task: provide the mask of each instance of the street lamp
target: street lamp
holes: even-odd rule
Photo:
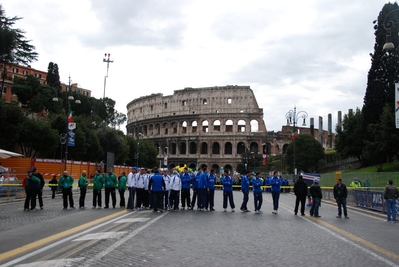
[[[72,111],[71,106],[69,102],[74,100],[74,98],[71,94],[71,79],[69,76],[69,83],[67,88],[66,89],[65,99],[66,105],[67,118],[66,129],[66,133],[62,133],[60,136],[60,141],[61,145],[65,144],[65,159],[64,170],[68,169],[67,168],[68,148],[68,146],[75,146],[75,134],[72,130],[76,129],[76,123],[73,122]],[[75,102],[75,104],[81,104],[81,102],[78,98]],[[51,101],[58,102],[58,98],[54,97]],[[61,149],[62,151],[62,146]]]
[[[139,166],[139,152],[140,140],[140,136],[142,136],[142,133],[138,133],[137,138],[137,150],[135,156],[136,162],[136,166]]]
[[[306,119],[308,116],[307,112],[305,111],[301,111],[297,112],[296,109],[296,107],[294,107],[294,110],[291,110],[287,112],[286,117],[287,121],[287,125],[291,125],[292,123],[293,127],[291,137],[294,147],[293,167],[295,179],[297,174],[296,165],[296,150],[295,146],[296,146],[295,134],[296,128],[295,128],[298,121],[298,120],[302,119],[303,121],[302,126],[306,126]]]
[[[106,82],[107,76],[108,78],[109,63],[113,63],[113,60],[110,60],[110,54],[105,53],[103,60],[103,62],[106,62],[107,64],[107,72],[105,77],[104,78],[104,91],[103,98],[105,98]]]
[[[394,50],[396,48],[395,47],[391,39],[391,30],[399,26],[399,21],[398,17],[399,13],[399,9],[394,9],[387,14],[383,21],[383,27],[387,32],[386,38],[386,42],[383,47],[383,50],[388,51]],[[374,23],[376,22],[375,20]]]

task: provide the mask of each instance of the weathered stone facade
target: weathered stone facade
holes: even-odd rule
[[[192,168],[206,166],[220,172],[221,167],[231,170],[235,170],[241,161],[241,155],[245,152],[262,153],[266,148],[267,131],[263,118],[263,110],[259,107],[253,92],[249,86],[226,86],[222,87],[188,88],[181,90],[175,90],[173,95],[167,96],[160,94],[154,94],[138,98],[130,102],[127,106],[127,133],[135,138],[150,140],[159,149],[158,158],[162,166],[166,165],[170,168],[174,166],[185,164]],[[164,156],[167,156],[167,164],[164,164]],[[268,154],[272,153],[269,143]]]

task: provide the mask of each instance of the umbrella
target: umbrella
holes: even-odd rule
[[[24,155],[9,151],[1,149],[0,150],[0,159],[6,159],[12,157],[24,157]]]

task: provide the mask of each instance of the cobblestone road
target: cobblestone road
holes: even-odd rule
[[[399,266],[399,248],[396,244],[399,236],[398,225],[385,222],[383,218],[353,209],[349,210],[350,220],[336,219],[336,206],[323,202],[321,209],[321,218],[317,219],[309,216],[295,216],[293,212],[294,195],[290,194],[281,194],[279,214],[272,214],[271,194],[264,194],[263,213],[257,215],[253,211],[253,199],[251,193],[249,202],[252,212],[243,214],[236,208],[236,212],[223,212],[221,205],[222,193],[218,190],[215,195],[216,203],[216,212],[185,211],[156,213],[151,211],[129,212],[120,209],[98,210],[87,209],[63,211],[60,197],[53,199],[45,198],[45,209],[34,212],[23,212],[23,202],[0,203],[0,232],[1,236],[0,259],[1,266],[191,266],[379,266]],[[236,207],[240,207],[242,199],[241,192],[235,191],[234,196]],[[86,200],[86,205],[92,201],[90,192]],[[74,194],[76,203],[78,195]]]

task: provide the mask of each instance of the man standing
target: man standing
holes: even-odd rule
[[[294,212],[296,216],[297,215],[299,203],[301,204],[301,208],[300,211],[302,216],[306,215],[305,214],[305,207],[306,199],[308,191],[307,185],[303,179],[302,175],[299,175],[298,180],[295,182],[294,187],[294,193],[296,197]]]
[[[211,169],[211,171],[209,175],[207,177],[207,185],[208,189],[207,194],[206,206],[205,208],[207,211],[208,207],[210,211],[215,211],[214,207],[214,203],[215,181],[216,180],[215,171],[214,169]]]
[[[388,180],[388,184],[386,186],[384,190],[384,197],[386,204],[387,222],[391,222],[396,223],[396,200],[399,196],[399,193],[397,187],[393,186],[393,182],[392,180]]]
[[[98,169],[97,168],[93,181],[93,207],[91,208],[95,209],[98,203],[98,209],[101,209],[102,205],[102,200],[101,191],[103,187],[104,181],[103,175],[102,175],[100,170]]]
[[[182,185],[181,194],[181,200],[182,208],[180,209],[184,210],[187,203],[187,208],[190,209],[190,190],[191,180],[191,176],[188,172],[188,168],[186,166],[184,169],[184,172],[180,174],[181,181]]]
[[[154,168],[154,173],[151,177],[149,181],[149,191],[153,196],[153,204],[154,212],[163,212],[161,208],[163,195],[166,188],[164,179],[162,174],[159,173],[158,168]]]
[[[75,209],[74,204],[74,202],[72,192],[72,188],[74,180],[73,179],[70,175],[69,177],[68,171],[65,170],[63,174],[63,176],[61,176],[58,182],[58,185],[62,188],[63,200],[63,209],[66,210],[67,210],[68,204],[68,197],[69,199],[69,204],[71,209]]]
[[[162,206],[165,210],[169,210],[167,209],[170,208],[169,202],[170,184],[170,177],[168,173],[168,169],[166,167],[162,172],[163,177],[166,188],[165,192],[164,190],[164,195],[161,202]]]
[[[199,197],[198,202],[200,211],[205,211],[206,202],[207,192],[207,175],[206,171],[207,169],[205,166],[203,169],[199,169],[198,176],[198,195]]]
[[[135,187],[137,198],[136,204],[136,208],[137,210],[141,210],[144,206],[144,202],[143,204],[144,199],[144,195],[145,179],[146,174],[144,168],[140,168],[140,169],[136,175]]]
[[[342,216],[342,207],[343,209],[345,218],[348,219],[349,219],[347,212],[346,200],[348,191],[345,185],[346,184],[343,184],[341,179],[337,179],[337,183],[334,187],[333,191],[334,195],[334,197],[338,206],[338,216],[337,214],[336,218],[341,218]]]
[[[280,194],[281,186],[282,183],[280,178],[278,175],[278,171],[274,171],[273,176],[270,180],[271,190],[273,201],[273,214],[277,214],[279,203],[279,198]]]
[[[231,206],[231,211],[234,212],[235,206],[233,196],[233,189],[232,191],[233,182],[232,178],[228,174],[228,170],[225,170],[221,181],[223,186],[223,206],[224,212],[226,212],[227,206],[227,200],[229,200],[230,208]]]
[[[321,202],[322,197],[322,193],[321,189],[319,185],[319,179],[315,178],[314,181],[314,182],[310,188],[310,194],[312,198],[312,205],[310,211],[310,215],[316,217],[321,217],[319,214],[319,209]]]
[[[117,186],[117,179],[115,174],[113,173],[112,168],[111,166],[108,170],[107,174],[106,174],[104,179],[105,189],[105,209],[109,208],[109,197],[111,193],[112,205],[114,209],[116,205],[116,196],[115,189]]]
[[[249,181],[251,175],[251,171],[249,170],[248,169],[245,176],[244,174],[241,178],[241,190],[243,194],[243,201],[240,210],[244,212],[249,212],[248,208],[247,210],[247,205],[249,197],[250,182]],[[257,210],[258,209],[255,209],[255,213]]]
[[[193,210],[197,199],[198,197],[198,181],[199,175],[198,177],[198,172],[193,174],[191,182],[193,187],[193,194],[191,202],[191,208],[190,206],[189,210]],[[197,210],[199,207],[199,203],[197,203]]]
[[[258,171],[256,174],[256,177],[252,179],[253,192],[254,196],[254,203],[255,213],[257,214],[261,213],[261,209],[260,211],[263,202],[262,191],[263,180],[260,178],[260,174]]]
[[[24,204],[24,211],[28,211],[30,210],[29,207],[31,200],[31,194],[30,183],[30,179],[32,175],[32,171],[30,170],[29,169],[27,175],[24,179],[22,184],[25,189],[26,196]]]
[[[88,180],[87,182],[86,176],[87,174],[85,170],[84,170],[78,182],[78,186],[80,189],[79,207],[80,209],[84,209],[85,207],[85,198],[87,190]]]
[[[179,206],[179,196],[181,188],[181,181],[177,171],[176,168],[173,168],[172,173],[170,177],[170,183],[169,187],[170,189],[169,204],[171,209],[173,209],[173,211],[177,211]]]
[[[51,189],[52,193],[52,199],[56,198],[55,197],[55,194],[57,190],[58,184],[57,178],[56,177],[58,176],[54,175],[52,179],[49,183],[49,185]]]
[[[40,179],[40,186],[37,192],[37,196],[40,208],[41,209],[43,209],[44,205],[43,204],[43,190],[45,183],[44,179],[41,173],[37,172],[37,168],[35,166],[32,170],[34,176],[35,176]]]
[[[137,167],[133,167],[131,172],[128,175],[127,179],[129,194],[127,206],[127,210],[128,209],[132,211],[134,210],[134,204],[136,180],[136,176],[138,169]]]
[[[118,188],[120,199],[120,208],[125,208],[125,197],[124,195],[126,188],[127,179],[125,175],[125,172],[121,172],[121,174],[118,180]]]

